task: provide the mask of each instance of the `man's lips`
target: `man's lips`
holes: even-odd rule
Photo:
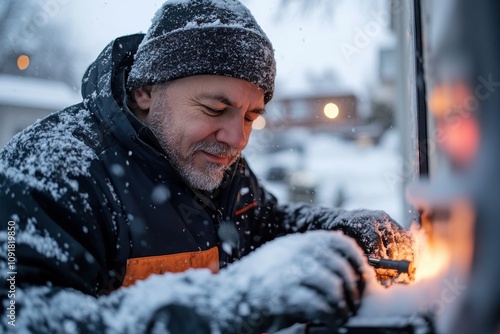
[[[224,165],[227,165],[229,161],[229,157],[220,155],[218,155],[206,152],[207,151],[199,151],[204,154],[208,161],[209,160],[211,162]]]

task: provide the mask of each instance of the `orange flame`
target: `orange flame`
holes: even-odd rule
[[[415,256],[413,265],[415,269],[415,282],[437,277],[444,273],[448,269],[451,262],[451,255],[448,247],[445,241],[435,237],[430,232],[423,228],[413,231],[415,238]]]
[[[461,273],[467,273],[470,269],[470,265],[473,252],[473,229],[475,218],[474,210],[471,203],[465,199],[458,198],[447,204],[449,216],[445,218],[434,217],[433,220],[424,215],[422,218],[422,226],[419,228],[416,223],[412,226],[411,231],[414,237],[414,254],[415,282],[438,277],[452,269]]]

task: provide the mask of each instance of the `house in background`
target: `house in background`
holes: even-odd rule
[[[358,121],[357,108],[358,99],[354,94],[350,93],[335,94],[317,93],[311,94],[291,94],[287,96],[279,96],[273,101],[272,101],[274,108],[270,108],[270,126],[275,126],[294,127],[299,126],[311,128],[316,128],[327,127],[329,130],[350,124],[354,124]],[[273,109],[277,109],[278,113],[274,116]]]
[[[0,77],[0,148],[4,147],[11,139],[13,136],[36,121],[45,117],[51,113],[81,101],[81,97],[79,93],[66,84],[61,82],[24,76],[9,75],[3,74]]]

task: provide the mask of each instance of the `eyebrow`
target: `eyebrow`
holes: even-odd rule
[[[226,96],[222,94],[206,94],[201,96],[203,97],[201,98],[205,98],[219,101],[233,108],[236,108],[235,103],[230,99]],[[248,111],[254,113],[261,115],[265,114],[266,111],[265,108],[258,108],[254,109]]]

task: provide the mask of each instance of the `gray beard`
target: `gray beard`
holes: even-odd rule
[[[224,173],[231,164],[235,161],[237,157],[231,161],[228,166],[226,166],[210,162],[207,162],[207,168],[203,170],[198,169],[193,162],[186,160],[179,156],[179,152],[173,149],[169,143],[162,143],[160,140],[160,143],[166,152],[172,164],[176,169],[188,185],[195,189],[206,190],[210,191],[215,189],[221,185],[224,175]],[[204,141],[201,141],[192,146],[189,151],[189,157],[192,157],[192,154],[198,150],[201,149],[209,153],[220,154],[227,151],[227,145],[219,143],[210,144]]]
[[[178,149],[176,149],[177,145],[175,140],[180,137],[179,132],[168,125],[171,124],[169,114],[172,110],[161,100],[162,109],[156,108],[153,110],[164,110],[161,114],[158,112],[153,111],[152,120],[149,125],[149,127],[158,140],[161,146],[165,151],[170,162],[187,184],[191,187],[195,189],[211,191],[217,188],[222,182],[225,172],[230,165],[236,161],[239,156],[239,151],[230,148],[227,144],[218,142],[214,143],[203,141],[196,142],[189,150],[187,157],[183,157]],[[207,164],[207,168],[203,170],[198,169],[192,160],[194,152],[202,150],[212,154],[229,156],[233,157],[227,166],[209,162]],[[169,129],[166,133],[164,129]]]

